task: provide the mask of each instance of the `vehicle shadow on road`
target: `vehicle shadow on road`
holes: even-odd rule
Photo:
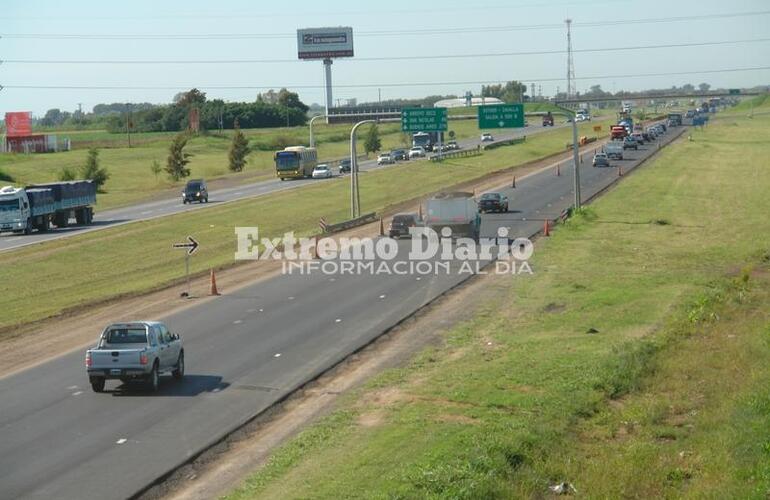
[[[132,397],[136,396],[145,397],[194,397],[203,393],[218,392],[226,389],[230,384],[223,381],[221,376],[206,375],[186,374],[181,381],[168,377],[161,377],[160,382],[160,386],[157,392],[152,392],[145,383],[139,382],[121,383],[114,389],[104,391],[115,397]]]

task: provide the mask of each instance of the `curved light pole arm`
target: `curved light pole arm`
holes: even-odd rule
[[[314,141],[313,128],[313,123],[316,119],[321,118],[325,118],[328,116],[325,114],[321,114],[323,115],[318,115],[311,117],[309,124],[309,147],[311,148],[315,147]]]
[[[350,136],[350,149],[351,171],[351,218],[357,218],[360,214],[360,198],[358,186],[358,171],[356,147],[356,131],[359,126],[369,123],[375,123],[377,120],[364,120],[355,124],[352,128]]]

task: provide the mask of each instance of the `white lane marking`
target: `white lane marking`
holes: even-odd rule
[[[421,279],[421,277],[416,277],[416,281],[420,281]]]
[[[72,394],[73,396],[77,396],[84,393],[82,392],[84,391],[77,391]]]
[[[215,393],[220,391],[220,388],[218,387],[216,388],[215,388],[211,391]]]
[[[264,309],[260,308],[259,311],[260,312],[264,312]]]
[[[379,296],[380,299],[384,299],[386,296],[387,295],[383,294]]]
[[[146,210],[148,211],[144,211],[139,214],[144,215],[149,214],[153,212],[153,210]]]
[[[127,440],[126,438],[122,438],[118,440],[117,439],[116,444],[123,444],[127,442]]]
[[[235,192],[234,195],[241,195],[244,193],[241,191],[237,191],[239,192]]]
[[[67,390],[74,390],[78,388],[78,386],[77,385],[73,385],[68,387],[67,386]]]
[[[342,320],[340,318],[336,318],[338,319],[335,319],[335,323],[340,323]]]
[[[290,296],[289,295],[288,300],[294,300],[295,297],[294,296]]]
[[[251,313],[256,312],[256,309],[252,308],[246,310],[248,311],[246,312]]]
[[[240,324],[244,322],[241,320],[236,320],[232,322],[234,323],[232,324]]]
[[[277,353],[273,356],[276,358],[280,357],[281,355],[281,353]]]
[[[332,277],[328,279],[330,280],[328,281],[332,282],[336,281],[336,278]]]

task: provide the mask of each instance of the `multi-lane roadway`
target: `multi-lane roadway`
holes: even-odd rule
[[[173,332],[181,334],[185,343],[187,374],[181,383],[164,378],[159,393],[152,394],[111,382],[106,393],[91,393],[81,353],[70,353],[0,380],[0,498],[116,499],[129,497],[368,342],[411,313],[455,285],[468,278],[468,274],[387,275],[314,273],[310,275],[279,276],[163,318]],[[558,177],[552,167],[518,180],[516,189],[503,186],[511,200],[509,214],[484,215],[483,230],[489,233],[501,225],[511,228],[513,235],[530,236],[542,228],[544,217],[554,217],[572,204],[572,173],[564,167]],[[618,179],[616,168],[593,168],[588,160],[580,167],[584,199],[603,189]],[[622,168],[627,174],[658,148],[654,143],[628,152]],[[665,144],[681,133],[683,129],[673,129],[660,140]],[[103,325],[94,325],[95,339]],[[401,241],[402,253],[410,241]]]
[[[11,233],[3,233],[0,237],[0,252],[29,245],[91,231],[99,230],[119,224],[166,216],[188,211],[203,209],[216,206],[222,203],[259,196],[280,191],[302,187],[310,183],[316,183],[324,180],[303,179],[283,182],[278,179],[272,179],[209,192],[211,203],[182,205],[180,197],[137,204],[127,207],[95,212],[94,223],[89,226],[73,226],[61,229],[53,229],[44,233],[35,232],[29,235],[15,235]],[[552,129],[543,127],[539,124],[498,134],[496,140],[502,140],[531,135]],[[480,136],[459,141],[461,148],[475,148],[480,142]],[[359,162],[359,169],[363,171],[387,167],[378,167],[375,160]]]

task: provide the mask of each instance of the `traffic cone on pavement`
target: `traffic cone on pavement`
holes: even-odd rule
[[[544,223],[544,227],[543,234],[545,236],[550,236],[550,225],[548,220],[546,219]]]
[[[213,269],[213,267],[210,272],[210,295],[215,296],[219,296],[220,294],[218,291],[216,281],[215,273]]]

